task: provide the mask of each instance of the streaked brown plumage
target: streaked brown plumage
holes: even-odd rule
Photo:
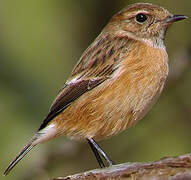
[[[112,162],[94,140],[101,140],[117,134],[122,131],[136,124],[150,109],[159,96],[163,88],[168,72],[168,57],[165,46],[163,41],[167,29],[173,22],[187,18],[181,15],[173,15],[163,8],[155,5],[144,3],[140,3],[129,6],[115,15],[101,33],[83,54],[71,75],[61,90],[50,109],[49,113],[40,127],[38,132],[9,166],[3,174],[7,174],[35,145],[61,135],[76,139],[87,139],[101,167],[105,167],[100,155],[112,166]]]

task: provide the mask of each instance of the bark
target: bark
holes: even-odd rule
[[[164,158],[158,161],[146,163],[128,163],[120,164],[109,167],[102,169],[97,169],[65,177],[54,178],[53,180],[191,180],[191,154],[186,154],[188,155],[183,155],[178,157],[166,158]]]

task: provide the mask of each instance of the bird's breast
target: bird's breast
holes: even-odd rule
[[[129,108],[133,111],[133,116],[129,122],[129,126],[133,125],[147,113],[158,98],[164,86],[165,81],[168,74],[168,56],[165,49],[159,48],[155,48],[151,46],[144,43],[137,43],[136,48],[129,52],[128,56],[122,63],[122,69],[123,73],[121,75],[118,80],[121,85],[121,87],[124,86],[123,90],[124,94],[124,104],[128,104]]]

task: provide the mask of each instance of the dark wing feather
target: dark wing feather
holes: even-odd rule
[[[61,90],[57,97],[53,103],[48,114],[41,125],[39,130],[43,129],[52,119],[69,106],[69,105],[83,94],[97,86],[112,76],[113,73],[118,67],[121,55],[126,48],[128,43],[126,39],[124,40],[118,38],[112,39],[111,37],[100,35],[90,46],[83,54],[76,66],[72,72],[71,76],[67,82]],[[75,81],[72,80],[75,79]]]
[[[88,91],[92,89],[101,83],[106,79],[104,78],[98,78],[100,79],[84,80],[80,80],[75,83],[68,85],[66,84],[63,88],[63,89],[59,94],[53,103],[50,109],[50,111],[44,120],[39,129],[40,130],[44,128],[53,118],[65,109],[75,100],[83,94]]]

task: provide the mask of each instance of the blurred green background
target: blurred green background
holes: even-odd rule
[[[32,1],[20,0],[14,1],[8,0],[1,1],[0,12],[0,124],[0,173],[2,174],[7,165],[15,156],[36,131],[41,123],[58,91],[62,86],[82,53],[100,32],[111,16],[125,6],[131,3],[140,2],[150,2],[158,4],[165,7],[173,13],[186,15],[191,17],[191,1],[185,0],[136,1],[122,0],[42,0],[34,0]],[[191,44],[191,26],[190,19],[177,23],[168,31],[166,43],[171,63],[172,72],[165,89],[159,100],[150,113],[134,127],[108,140],[99,143],[117,164],[128,161],[149,161],[156,160],[162,157],[179,155],[191,152],[191,80],[190,82],[191,74],[190,68],[191,62],[191,58],[189,49]],[[89,147],[86,143],[81,143],[68,140],[63,136],[47,143],[40,145],[30,152],[7,177],[0,176],[0,179],[13,180],[46,180],[52,177],[64,176],[98,167],[97,163]]]

